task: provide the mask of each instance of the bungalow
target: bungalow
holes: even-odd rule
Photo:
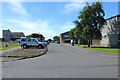
[[[66,32],[61,34],[60,35],[60,43],[70,43],[71,41],[69,35],[69,31]]]
[[[22,32],[12,32],[8,29],[9,30],[3,30],[3,41],[14,41],[18,39],[20,39],[20,37],[25,37],[24,33]]]

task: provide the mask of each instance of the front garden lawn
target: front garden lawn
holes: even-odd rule
[[[17,42],[1,42],[0,45],[0,50],[13,48],[16,47],[20,47],[20,44]]]
[[[90,45],[90,47],[87,46],[89,45],[84,45],[80,44],[79,46],[85,48],[93,49],[101,51],[109,52],[114,53],[120,53],[120,49],[116,48],[103,47],[103,46]],[[75,44],[75,46],[78,46],[78,44]]]

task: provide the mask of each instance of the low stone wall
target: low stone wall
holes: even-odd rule
[[[39,56],[45,54],[48,50],[47,46],[46,48],[42,49],[30,49],[32,48],[28,49],[21,49],[23,48],[15,50],[7,52],[6,51],[3,55],[2,53],[2,57],[7,57],[20,58],[29,58]]]

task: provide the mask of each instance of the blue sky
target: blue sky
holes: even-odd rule
[[[2,5],[2,29],[10,29],[11,31],[15,31],[15,32],[19,31],[20,32],[24,32],[26,36],[32,33],[39,33],[43,34],[46,38],[46,39],[51,38],[51,40],[53,36],[58,35],[59,37],[60,33],[62,33],[71,29],[75,26],[73,23],[73,21],[77,20],[77,15],[78,17],[79,13],[85,5],[85,3],[83,2],[77,3],[79,2],[3,2]],[[109,18],[110,17],[118,14],[118,3],[116,2],[103,2],[103,8],[105,12],[105,19]],[[2,37],[1,35],[0,37]]]

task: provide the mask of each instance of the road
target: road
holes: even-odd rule
[[[118,59],[116,58],[107,57],[95,55],[89,54],[84,52],[84,51],[74,48],[70,46],[67,46],[63,44],[50,44],[48,48],[49,49],[47,53],[46,54],[39,57],[38,57],[27,59],[17,61],[3,62],[2,68],[3,72],[2,74],[3,78],[117,78],[118,76]]]

